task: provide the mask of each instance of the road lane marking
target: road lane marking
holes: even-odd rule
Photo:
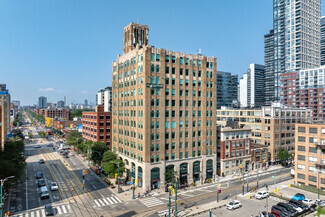
[[[36,212],[36,217],[40,217],[40,214],[38,209]]]
[[[42,209],[41,212],[41,216],[46,216],[45,211],[45,209]]]
[[[57,211],[59,215],[62,214],[61,208],[59,207],[60,206],[56,207]]]
[[[67,211],[64,205],[62,207],[63,213],[67,213]]]
[[[106,205],[107,205],[111,204],[104,198],[102,198],[102,199]]]
[[[114,203],[118,203],[112,196],[111,199]]]
[[[114,195],[115,199],[119,201],[120,202],[122,202],[118,197]]]
[[[110,204],[115,204],[110,200],[107,196],[107,200],[108,200]]]
[[[99,203],[103,206],[105,206],[105,203],[100,199],[98,199]]]
[[[94,200],[94,202],[95,202],[97,206],[102,206],[96,201],[98,200]]]

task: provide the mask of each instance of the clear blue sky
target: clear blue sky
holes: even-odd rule
[[[149,43],[157,47],[181,52],[194,53],[200,48],[205,55],[218,57],[218,70],[227,71],[241,75],[245,73],[250,63],[257,63],[264,64],[264,36],[272,27],[272,0],[243,0],[185,1],[140,1],[118,1],[98,0],[94,1],[78,0],[0,0],[0,83],[6,83],[12,95],[12,99],[20,100],[24,104],[36,104],[38,96],[44,95],[48,97],[48,101],[55,102],[67,96],[67,102],[82,102],[86,99],[95,103],[95,96],[98,89],[111,85],[111,64],[122,51],[123,47],[123,27],[132,22],[149,25]]]

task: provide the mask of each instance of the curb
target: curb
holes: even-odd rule
[[[210,211],[210,209],[208,209],[206,210],[205,210],[195,213],[187,215],[185,213],[185,216],[190,216],[188,217],[192,216],[196,216],[202,214],[203,214]],[[226,204],[218,206],[217,207],[211,208],[211,210],[214,210],[219,209],[226,206]]]

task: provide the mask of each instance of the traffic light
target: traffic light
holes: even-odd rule
[[[173,195],[175,195],[175,189],[173,187]]]
[[[85,175],[87,175],[87,171],[88,172],[86,168],[85,170]]]
[[[133,182],[133,177],[131,177],[131,182]]]
[[[115,179],[119,178],[118,177],[118,174],[116,172],[115,174]]]
[[[135,180],[136,184],[138,184],[138,179]]]

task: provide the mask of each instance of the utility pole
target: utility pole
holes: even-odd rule
[[[169,197],[169,207],[168,216],[170,217],[171,215],[171,189],[169,186],[169,195],[168,193]]]
[[[135,170],[134,172],[135,168],[133,166],[132,171],[133,181],[132,179],[133,183],[133,194],[132,199],[135,199],[134,193],[135,189]]]
[[[247,194],[249,190],[248,191],[249,187],[249,169],[248,167],[247,176]]]
[[[243,164],[241,164],[240,167],[242,171],[242,195],[244,195],[244,184],[245,186],[244,177],[244,173]]]
[[[259,181],[259,176],[258,178],[259,172],[259,163],[257,163],[257,185],[256,189],[260,188],[259,187],[259,184],[258,186],[259,183],[258,184]]]
[[[266,199],[266,207],[267,211],[266,214],[267,212],[267,217],[269,216],[268,213],[268,196]]]
[[[4,182],[11,178],[13,178],[16,176],[12,176],[8,177],[4,179],[2,179],[0,180],[1,184],[1,195],[0,206],[1,210],[0,217],[4,216],[3,215],[3,206],[4,208],[3,203],[3,188]]]
[[[320,200],[320,189],[319,176],[319,172],[320,172],[318,168],[317,176],[318,190],[318,200]]]
[[[175,191],[175,216],[177,216],[177,202],[178,204],[177,197],[177,178],[176,176],[176,180]]]
[[[120,193],[119,182],[119,173],[120,165],[119,167],[120,163],[121,162],[116,163],[118,164],[118,174],[117,178],[118,184],[118,195]]]
[[[220,191],[219,186],[219,176],[217,176],[217,189],[218,187],[217,194],[217,202],[219,202],[219,189]]]

